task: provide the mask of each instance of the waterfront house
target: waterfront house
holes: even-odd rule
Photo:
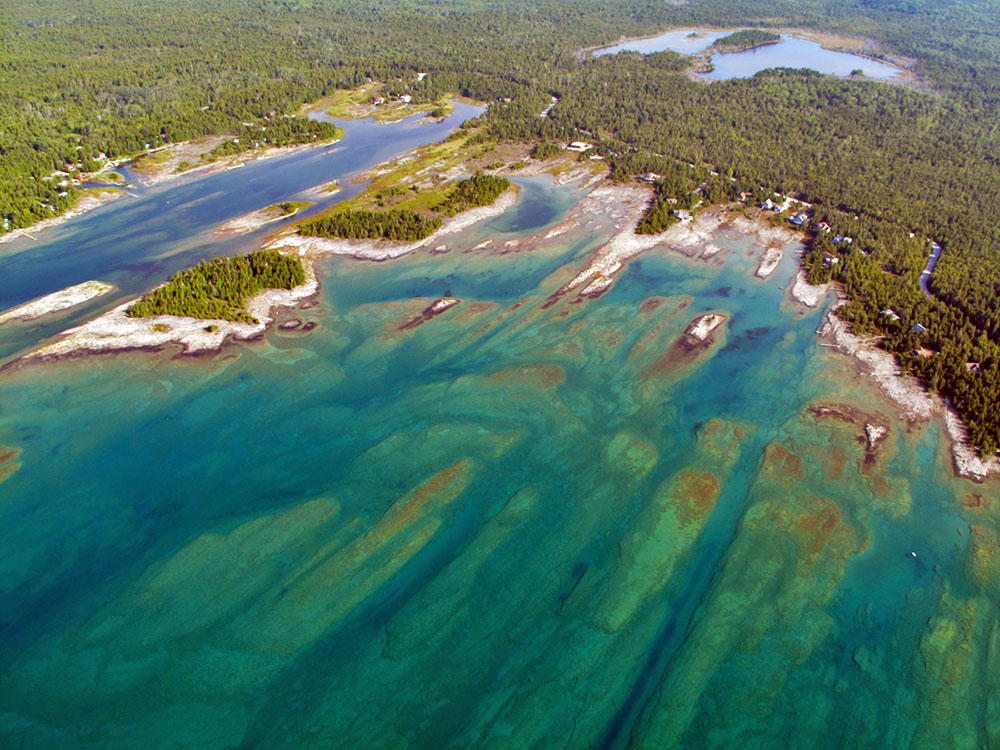
[[[833,254],[826,251],[823,251],[821,256],[824,266],[830,267],[840,262],[840,258]]]

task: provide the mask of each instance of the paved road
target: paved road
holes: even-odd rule
[[[932,252],[920,277],[920,286],[925,295],[931,296],[928,286],[928,280],[937,263],[942,251],[942,246],[936,242],[932,241],[931,244],[932,248]]]

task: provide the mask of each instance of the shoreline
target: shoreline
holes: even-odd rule
[[[380,239],[366,239],[362,240],[305,236],[292,229],[281,233],[263,245],[262,249],[282,251],[304,258],[314,259],[327,255],[346,255],[356,259],[380,262],[401,257],[423,248],[433,246],[438,249],[443,245],[442,238],[456,233],[482,221],[500,215],[518,203],[521,192],[513,186],[502,194],[491,204],[470,209],[454,217],[446,217],[441,227],[424,239],[406,243],[393,242]]]
[[[60,339],[25,354],[3,367],[56,360],[66,357],[140,350],[159,350],[171,344],[183,346],[182,354],[194,354],[221,349],[228,340],[247,340],[258,337],[270,328],[276,318],[271,312],[276,308],[291,308],[317,294],[320,286],[312,263],[304,262],[305,283],[291,289],[265,289],[248,299],[244,309],[260,322],[254,324],[220,320],[162,315],[137,318],[128,317],[124,312],[140,298],[134,298],[83,324],[61,332]]]
[[[35,299],[21,305],[0,313],[0,325],[14,320],[31,321],[52,313],[59,312],[82,304],[90,300],[108,293],[114,289],[113,285],[105,282],[90,280]]]
[[[39,233],[51,228],[65,223],[79,216],[129,194],[122,189],[116,188],[114,189],[101,189],[99,193],[85,192],[81,194],[74,206],[63,213],[47,219],[43,219],[28,227],[12,230],[0,236],[0,245],[12,242],[25,235],[34,241],[33,233]]]
[[[968,443],[967,429],[950,403],[938,394],[931,393],[915,376],[904,374],[894,354],[878,347],[879,337],[860,337],[851,332],[849,324],[838,317],[836,311],[846,303],[846,299],[838,289],[836,299],[829,306],[824,316],[824,322],[817,331],[819,338],[826,338],[834,343],[827,345],[852,358],[859,373],[872,379],[885,397],[902,410],[900,416],[911,422],[922,422],[938,420],[950,444],[954,476],[980,483],[992,476],[1000,475],[1000,459],[996,456],[981,457]],[[818,300],[829,291],[830,284],[824,286],[821,296],[810,298]],[[804,273],[800,267],[797,275],[804,281]],[[799,299],[793,291],[793,298]]]

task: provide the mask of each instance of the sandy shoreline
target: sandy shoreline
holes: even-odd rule
[[[48,219],[42,220],[26,228],[14,230],[0,236],[0,244],[9,243],[22,236],[27,236],[33,239],[32,235],[62,224],[76,217],[126,195],[125,191],[118,189],[107,189],[94,193],[83,193],[72,208],[61,214]]]
[[[361,260],[384,261],[400,257],[426,247],[440,247],[443,243],[443,238],[461,231],[477,223],[499,215],[515,205],[519,198],[519,191],[509,188],[490,205],[471,209],[454,217],[446,218],[440,228],[426,238],[410,243],[391,242],[383,240],[357,240],[303,236],[292,231],[280,234],[265,245],[263,249],[271,249],[298,255],[304,258],[316,258],[326,255],[346,255]]]
[[[139,299],[130,300],[82,325],[63,332],[61,339],[31,352],[16,361],[44,360],[87,353],[97,353],[141,349],[158,349],[170,344],[179,344],[186,354],[219,349],[228,337],[237,340],[246,340],[262,334],[273,321],[272,310],[277,307],[290,307],[316,294],[320,286],[311,263],[304,263],[305,282],[292,290],[278,289],[264,290],[247,301],[246,310],[260,322],[255,324],[164,315],[130,319],[124,312]]]
[[[67,288],[36,299],[0,314],[0,325],[12,320],[19,319],[25,321],[30,321],[51,313],[58,312],[78,305],[109,292],[113,289],[113,285],[101,281],[91,280]]]

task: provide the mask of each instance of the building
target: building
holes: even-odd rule
[[[775,203],[769,198],[763,201],[760,205],[761,208],[765,210],[780,210],[778,204]]]
[[[684,210],[674,210],[673,213],[676,218],[682,222],[691,220],[692,216],[691,212]]]
[[[821,222],[815,226],[816,228],[826,233],[830,233],[832,230],[831,226],[825,222]]]
[[[576,141],[569,144],[566,148],[568,150],[581,153],[586,151],[592,148],[592,144],[584,142]]]
[[[401,101],[406,104],[410,103],[412,100],[412,96],[408,94],[403,94],[400,98]]]
[[[893,321],[900,321],[900,316],[891,309],[886,309],[881,311],[881,315],[888,318]]]
[[[833,254],[823,250],[821,258],[825,267],[831,267],[836,264],[840,262],[840,258]]]
[[[789,219],[789,222],[796,226],[800,227],[805,225],[808,221],[808,217],[803,213],[799,213]]]
[[[916,323],[911,327],[910,331],[919,334],[925,333],[929,330],[920,323]]]
[[[836,244],[850,244],[853,242],[853,238],[846,236],[842,235],[838,235],[833,238],[833,242]]]
[[[656,174],[657,173],[648,172],[639,177],[639,180],[646,183],[651,184],[655,183],[659,178],[660,180],[660,175]]]

